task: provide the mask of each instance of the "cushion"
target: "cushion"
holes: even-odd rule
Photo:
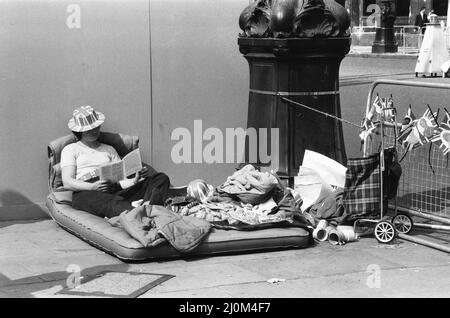
[[[54,192],[47,197],[46,202],[49,214],[60,226],[92,245],[125,261],[150,260],[185,257],[187,253],[181,253],[167,243],[153,247],[144,247],[121,228],[111,226],[106,219],[73,208],[67,204],[58,203]],[[241,252],[246,251],[257,251],[286,248],[300,248],[307,247],[310,243],[310,237],[309,232],[301,228],[271,228],[257,231],[245,231],[212,229],[199,246],[187,254],[192,255],[206,255]]]
[[[50,173],[52,188],[57,191],[64,190],[63,185],[61,171],[60,163],[58,163],[56,164],[51,166],[51,170]]]

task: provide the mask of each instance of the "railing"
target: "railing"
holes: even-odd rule
[[[417,26],[407,25],[395,25],[394,28],[395,34],[398,44],[398,49],[399,53],[407,54],[411,53],[415,53],[419,52],[424,36],[423,32],[423,28]],[[375,26],[353,26],[351,32],[354,45],[358,45],[359,42],[361,46],[371,46],[373,40],[375,36],[376,28]],[[447,48],[448,48],[450,52],[450,27],[445,27],[443,28],[445,36]]]
[[[387,132],[383,135],[385,139],[381,141],[388,147],[397,146],[398,157],[403,159],[401,163],[403,171],[401,180],[398,190],[399,195],[397,203],[399,207],[446,218],[450,222],[450,174],[450,167],[447,163],[448,157],[443,153],[442,149],[435,145],[431,148],[432,144],[427,144],[407,152],[396,140],[398,136],[392,127],[385,127]],[[381,85],[388,87],[392,90],[396,87],[408,89],[412,92],[417,89],[421,89],[425,90],[424,94],[434,94],[439,90],[445,90],[450,91],[450,84],[444,83],[435,83],[395,80],[380,79],[373,82],[369,91],[366,106],[366,114],[370,111],[374,98],[376,88]],[[367,155],[378,151],[376,143],[369,143],[364,145],[364,154]],[[427,106],[414,105],[417,112],[421,114],[425,112]],[[396,103],[401,104],[401,100]]]
[[[401,26],[399,29],[398,34],[396,31],[397,39],[398,41],[399,39],[399,52],[401,52],[405,54],[407,53],[407,47],[411,48],[416,49],[419,51],[423,40],[423,35],[422,28],[417,26],[411,26],[407,25],[409,26]],[[408,46],[408,37],[414,44],[416,40],[418,45],[414,46]],[[400,44],[401,41],[401,46]]]
[[[416,33],[419,31],[420,27],[411,25],[396,25],[395,24],[394,29],[396,33]],[[376,26],[353,26],[351,31],[353,33],[362,32],[360,33],[371,32],[375,32],[377,28]],[[408,32],[404,32],[404,30],[411,30]]]
[[[396,147],[400,161],[402,172],[396,198],[390,202],[389,207],[401,213],[405,213],[411,217],[414,216],[414,227],[444,231],[450,231],[450,168],[448,164],[448,158],[440,148],[431,144],[422,146],[407,152],[398,142],[398,130],[397,125],[384,126],[384,131],[374,138],[381,139],[382,148]],[[371,110],[375,88],[379,85],[384,85],[385,89],[397,87],[414,91],[420,89],[428,90],[428,92],[417,92],[416,94],[432,95],[439,90],[450,90],[450,84],[395,80],[381,80],[374,81],[369,91],[366,107],[366,114]],[[401,232],[397,235],[403,239],[450,253],[450,249],[448,245],[437,243],[405,234],[405,232]],[[377,143],[372,142],[364,145],[365,154],[381,152]],[[424,106],[415,105],[417,110],[424,111]],[[430,224],[431,220],[445,225]],[[427,223],[417,223],[421,219],[426,219]],[[432,233],[427,233],[428,237],[433,238]],[[402,104],[401,100],[394,104]]]

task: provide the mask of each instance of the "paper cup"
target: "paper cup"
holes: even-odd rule
[[[313,232],[313,238],[318,240],[319,241],[326,241],[328,237],[328,233],[325,229],[321,228],[320,229],[316,228]]]

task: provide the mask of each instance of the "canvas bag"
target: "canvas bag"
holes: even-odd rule
[[[381,179],[380,154],[377,153],[368,157],[349,159],[347,165],[346,178],[344,190],[343,203],[345,209],[346,221],[353,221],[359,218],[376,218],[380,217],[381,209]],[[390,147],[389,149],[384,150],[385,171],[383,177],[383,200],[385,211],[387,207],[387,200],[395,197],[398,189],[398,184],[401,174],[401,168],[397,161],[395,149]]]

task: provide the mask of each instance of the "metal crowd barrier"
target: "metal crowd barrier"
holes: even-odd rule
[[[399,185],[396,201],[390,203],[390,208],[411,216],[444,224],[440,225],[414,222],[414,226],[438,230],[450,231],[450,154],[444,155],[441,149],[430,144],[422,146],[408,152],[401,163],[402,169],[402,174]],[[407,87],[417,89],[440,89],[450,90],[450,84],[409,81],[389,80],[377,80],[372,85],[368,95],[366,112],[370,110],[375,89],[379,85]],[[398,124],[385,127],[385,146],[396,146],[398,157],[402,158],[405,152],[402,146],[395,142],[396,133],[393,128],[402,124]],[[399,233],[400,238],[450,253],[450,248],[446,246],[405,234]],[[370,145],[365,145],[364,153],[374,153],[379,150],[372,147],[377,143]]]
[[[415,53],[419,51],[423,40],[424,36],[422,32],[423,28],[417,26],[409,25],[399,25],[394,27],[396,36],[399,46],[398,45],[399,52],[404,54]],[[360,39],[363,35],[367,35],[369,34],[375,36],[376,26],[353,26],[351,32],[352,36],[359,37]],[[449,46],[449,39],[447,36],[447,46]]]

